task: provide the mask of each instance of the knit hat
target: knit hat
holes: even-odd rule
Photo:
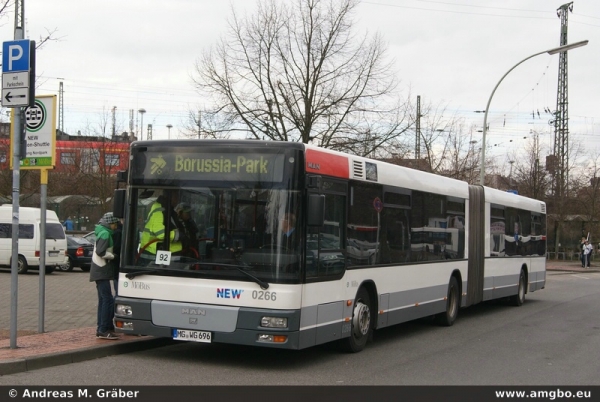
[[[101,224],[107,225],[120,222],[118,218],[114,217],[112,212],[108,212],[104,214],[100,221]]]

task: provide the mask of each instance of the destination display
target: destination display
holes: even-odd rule
[[[280,153],[275,154],[255,153],[226,153],[222,152],[206,153],[179,153],[175,152],[169,153],[148,150],[137,157],[138,164],[134,170],[134,179],[153,180],[151,179],[184,180],[235,181],[281,182],[283,177],[285,155]]]

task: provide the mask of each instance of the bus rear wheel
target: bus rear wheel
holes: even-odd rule
[[[363,350],[372,332],[371,306],[369,294],[365,288],[361,288],[358,292],[355,300],[353,314],[351,322],[351,333],[349,337],[344,340],[344,349],[349,352],[355,353]]]
[[[518,290],[517,294],[510,297],[510,301],[512,305],[516,306],[520,306],[524,303],[525,299],[525,292],[526,284],[525,273],[523,269],[520,272],[518,287]]]
[[[460,299],[458,282],[456,277],[452,276],[449,283],[447,296],[446,303],[446,311],[435,315],[435,320],[438,325],[445,326],[452,326],[455,321],[457,317],[460,304]]]

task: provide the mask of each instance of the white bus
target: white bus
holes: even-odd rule
[[[300,349],[336,340],[355,353],[363,349],[373,330],[431,315],[443,326],[453,325],[460,309],[491,299],[506,298],[521,306],[527,293],[545,288],[546,210],[544,202],[382,162],[298,143],[232,140],[135,141],[131,146],[131,164],[125,180],[126,187],[115,192],[115,215],[125,217],[121,263],[115,314],[116,332],[167,337],[184,341],[229,343],[291,349]],[[188,203],[199,235],[179,243],[171,236],[153,239],[141,235],[152,218],[144,215],[154,208],[161,208],[166,233],[185,232],[181,222],[172,218],[175,201]],[[155,196],[162,204],[139,207]]]

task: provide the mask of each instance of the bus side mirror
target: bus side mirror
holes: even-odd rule
[[[128,171],[126,170],[122,171],[118,171],[116,176],[117,180],[117,184],[120,183],[126,183],[127,181],[127,179]]]
[[[307,188],[312,189],[320,189],[322,184],[322,180],[321,176],[314,175],[310,175],[308,176],[307,177],[307,183],[306,181]]]
[[[307,213],[308,214],[307,223],[308,226],[313,226],[320,227],[324,225],[325,205],[325,196],[317,194],[309,194],[308,198],[308,202]]]
[[[124,218],[125,206],[125,201],[126,189],[116,189],[114,193],[113,202],[113,216],[120,218]]]

